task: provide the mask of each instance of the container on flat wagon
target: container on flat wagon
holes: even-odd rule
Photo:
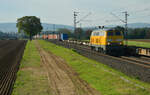
[[[43,35],[42,39],[43,37],[43,39],[47,39],[47,35]]]
[[[68,35],[66,34],[62,34],[64,33],[60,34],[60,40],[68,40]]]
[[[150,49],[148,48],[138,48],[138,53],[141,55],[150,56]]]
[[[43,37],[41,34],[39,38],[42,39]]]
[[[40,37],[40,35],[38,34],[34,36],[36,37],[34,38],[39,39]]]
[[[58,34],[54,34],[53,37],[53,39],[56,39],[54,40],[59,39],[59,35]]]
[[[49,34],[48,37],[48,39],[53,39],[53,35],[51,34]]]

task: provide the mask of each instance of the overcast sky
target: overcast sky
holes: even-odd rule
[[[77,18],[78,20],[91,12],[91,15],[88,16],[85,20],[86,21],[81,22],[83,26],[88,26],[103,25],[122,24],[124,24],[112,15],[110,14],[112,13],[118,16],[119,18],[124,19],[124,14],[121,12],[128,11],[130,15],[129,18],[129,22],[132,23],[137,22],[141,22],[150,23],[150,0],[0,0],[0,22],[16,22],[17,18],[19,18],[23,16],[36,16],[40,18],[42,22],[47,23],[61,24],[68,25],[73,25],[73,12],[76,11],[80,12]]]

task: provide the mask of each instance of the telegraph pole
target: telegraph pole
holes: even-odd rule
[[[80,29],[82,24],[80,22],[82,21],[90,15],[91,15],[91,12],[89,13],[85,16],[79,20],[77,22],[77,16],[79,15],[76,15],[80,12],[75,12],[74,10],[74,32],[76,32],[76,28],[78,23],[80,23]]]
[[[82,23],[80,23],[80,28],[82,28]]]
[[[128,45],[128,37],[127,39],[128,33],[128,17],[129,15],[126,10],[125,12],[122,13],[125,13],[125,29],[126,41],[126,45]]]
[[[126,39],[126,45],[128,45],[128,37],[127,39],[128,33],[128,17],[129,15],[127,11],[126,11],[122,13],[126,14],[125,15],[125,20],[120,19],[119,17],[112,13],[110,14],[112,15],[118,19],[122,22],[125,23],[125,33],[124,33],[126,37],[125,41]]]
[[[76,16],[77,18],[77,13],[78,13],[80,12],[75,12],[74,10],[74,32],[75,32],[77,24],[77,19]]]

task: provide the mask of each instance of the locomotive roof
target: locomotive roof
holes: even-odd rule
[[[108,32],[106,31],[111,31],[115,29],[99,29],[92,31],[95,32],[105,31]]]

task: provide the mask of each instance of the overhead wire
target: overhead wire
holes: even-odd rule
[[[143,12],[150,11],[150,8],[146,8],[144,9],[131,12],[128,13],[132,14],[135,14]]]
[[[143,16],[139,15],[144,12],[145,13],[145,12],[149,12],[150,10],[150,8],[146,8],[144,9],[138,10],[133,12],[129,12],[129,14],[131,14],[128,19],[132,20],[141,18],[142,19],[146,17],[150,17],[150,14],[148,14],[144,15],[146,14],[142,15]],[[113,13],[111,12],[110,14],[114,16],[116,18],[117,18],[117,20],[115,19],[111,19],[109,20],[105,18],[109,18],[105,16],[99,19],[87,20],[88,23],[88,21],[93,22],[103,22],[107,23],[118,22],[120,21],[125,23],[125,21]],[[139,14],[138,16],[134,17],[133,16],[137,14]],[[85,21],[86,23],[86,20],[82,20]]]

